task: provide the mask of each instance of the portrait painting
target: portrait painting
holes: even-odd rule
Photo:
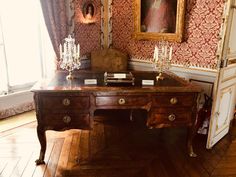
[[[91,2],[86,2],[85,4],[84,2],[83,9],[83,13],[84,19],[88,21],[92,21],[95,13],[95,8],[93,3]]]
[[[148,39],[153,40],[159,40],[174,41],[181,42],[182,40],[184,24],[185,2],[185,0],[134,0],[134,23],[135,31],[133,36],[139,40],[145,39],[144,40]]]
[[[176,29],[175,30],[176,24],[176,20],[177,4],[177,0],[142,0],[141,3],[141,31],[144,32],[149,32],[168,33],[174,33]]]

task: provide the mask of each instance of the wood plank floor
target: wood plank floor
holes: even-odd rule
[[[72,130],[61,132],[47,131],[47,137],[48,141],[45,161],[46,165],[35,166],[34,162],[37,158],[39,154],[39,143],[36,134],[36,122],[1,133],[0,138],[0,177],[84,177],[211,177],[236,177],[236,127],[232,128],[231,133],[222,140],[211,150],[205,150],[206,137],[201,135],[196,137],[194,146],[198,155],[198,158],[191,158],[186,155],[186,140],[187,132],[185,128],[180,128],[149,130],[144,126],[144,120],[140,115],[132,123],[128,118],[128,114],[124,113],[120,114],[118,112],[105,115],[98,115],[96,118],[96,124],[91,132],[86,131]],[[80,163],[77,162],[80,158]]]

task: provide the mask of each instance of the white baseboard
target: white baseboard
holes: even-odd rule
[[[216,77],[216,73],[217,74],[215,70],[211,70],[203,68],[188,68],[181,66],[176,65],[172,65],[170,69],[170,71],[171,71],[179,76],[184,78],[188,80],[192,79],[202,81],[210,82],[214,83]],[[152,63],[147,61],[146,63],[144,60],[144,62],[136,60],[130,60],[129,63],[129,69],[133,70],[146,71],[154,71]]]
[[[202,89],[199,102],[199,108],[202,106],[205,101],[204,96],[204,94],[206,94],[211,97],[212,97],[213,92],[214,82],[216,78],[217,73],[216,71],[203,68],[187,68],[182,66],[172,65],[170,69],[170,71],[171,71],[180,77],[181,77],[192,82],[194,82],[194,84],[199,85]],[[146,71],[153,71],[153,64],[150,62],[144,62],[136,60],[130,60],[129,63],[129,69],[133,70]]]

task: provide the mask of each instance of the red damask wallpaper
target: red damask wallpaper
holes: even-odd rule
[[[75,0],[75,34],[76,42],[79,42],[81,51],[81,55],[84,55],[89,53],[92,51],[100,48],[100,44],[101,18],[101,5],[100,0],[93,0],[94,6],[95,7],[94,20],[95,22],[90,24],[86,24],[84,19],[82,10],[83,6],[83,4],[87,2],[86,0]]]
[[[194,66],[207,68],[214,69],[216,68],[216,55],[217,45],[219,38],[219,32],[222,21],[221,17],[223,9],[223,0],[187,0],[185,20],[184,42],[180,43],[171,43],[174,49],[173,58],[172,62],[177,64],[181,64],[187,66]],[[134,30],[133,13],[132,0],[113,0],[113,14],[112,18],[113,22],[113,29],[112,33],[113,37],[113,47],[121,50],[128,53],[131,58],[136,58],[144,60],[150,60],[153,55],[154,46],[158,43],[155,41],[139,41],[132,39],[132,34]]]

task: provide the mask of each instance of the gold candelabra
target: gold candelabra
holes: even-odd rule
[[[164,72],[169,69],[171,65],[172,53],[172,46],[170,47],[167,46],[162,44],[161,47],[157,48],[159,47],[155,46],[154,53],[153,61],[154,65],[154,67],[158,72],[159,73],[156,77],[156,79],[157,81],[162,80],[164,79],[163,72]]]
[[[64,39],[63,50],[61,43],[59,47],[60,53],[60,60],[59,64],[60,68],[61,68],[68,71],[69,73],[66,78],[69,80],[73,79],[74,78],[72,74],[73,70],[78,69],[79,69],[81,65],[80,58],[80,47],[79,43],[76,47],[75,40],[75,39],[70,36],[72,35],[68,35],[68,37]]]

